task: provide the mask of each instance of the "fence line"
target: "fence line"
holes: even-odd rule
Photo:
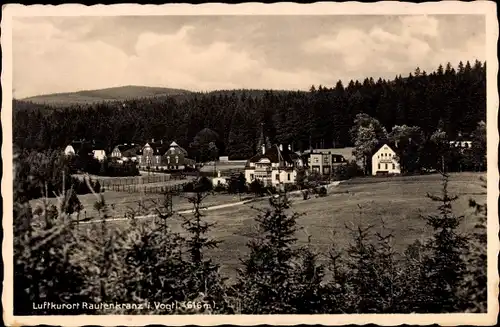
[[[154,183],[161,183],[174,180],[181,180],[186,179],[186,175],[168,175],[166,174],[164,175],[141,176],[110,179],[103,179],[97,178],[101,186],[111,189],[118,186],[137,185],[149,184]]]
[[[132,184],[126,185],[114,184],[109,186],[109,190],[113,191],[133,193],[140,193],[142,192],[146,194],[151,193],[164,193],[170,191],[179,192],[183,190],[185,186],[188,182],[181,183],[170,185],[161,185],[149,186],[146,184]]]

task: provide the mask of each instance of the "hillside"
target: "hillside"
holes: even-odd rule
[[[82,104],[80,105],[112,101],[119,101],[142,98],[166,96],[174,96],[191,93],[189,91],[180,89],[165,88],[159,87],[133,86],[124,86],[120,87],[116,87],[96,90],[92,90],[64,93],[58,93],[29,97],[20,100],[27,101],[38,104],[43,104],[55,106],[60,106]]]
[[[228,96],[235,95],[239,97],[244,94],[249,97],[262,98],[269,90],[247,89],[223,90],[218,90],[203,92],[196,92],[180,89],[140,86],[123,86],[103,89],[63,93],[58,93],[35,96],[16,100],[21,107],[24,104],[31,109],[42,109],[40,108],[33,108],[37,105],[47,105],[53,107],[60,107],[78,105],[85,106],[103,102],[120,101],[153,98],[171,97],[178,101],[182,101],[191,99],[195,96]],[[295,91],[280,90],[271,90],[276,94],[284,94]]]

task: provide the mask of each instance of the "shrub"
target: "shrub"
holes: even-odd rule
[[[263,196],[265,193],[265,189],[263,184],[261,180],[257,179],[256,179],[252,181],[249,186],[249,191],[257,196]]]
[[[222,184],[223,183],[218,183],[213,189],[213,191],[219,193],[226,192],[227,190],[227,189],[226,185]]]
[[[208,192],[212,191],[213,187],[213,185],[210,179],[205,176],[203,176],[198,179],[195,182],[193,186],[194,187],[193,190],[195,192]]]
[[[184,184],[183,188],[183,192],[193,192],[194,190],[194,184],[193,182],[189,182],[185,184]]]
[[[285,190],[286,192],[290,192],[299,190],[299,186],[295,184],[285,184]]]

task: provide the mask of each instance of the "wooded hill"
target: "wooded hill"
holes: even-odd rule
[[[396,125],[419,126],[427,137],[440,126],[452,140],[460,133],[465,134],[471,133],[477,126],[478,122],[486,119],[486,64],[477,61],[473,64],[461,62],[456,68],[449,63],[430,73],[417,69],[404,78],[400,75],[391,80],[367,78],[363,81],[350,81],[346,86],[339,81],[335,87],[312,86],[309,92],[253,90],[223,91],[204,93],[187,93],[170,96],[156,96],[147,98],[96,103],[88,105],[72,104],[57,108],[51,106],[15,100],[13,106],[15,146],[26,149],[62,148],[75,139],[95,140],[106,144],[110,147],[119,143],[130,142],[142,143],[149,139],[174,140],[187,149],[197,133],[206,127],[218,133],[219,155],[229,155],[233,158],[247,158],[255,152],[260,130],[260,124],[264,123],[265,133],[271,142],[292,143],[295,149],[304,149],[310,147],[339,147],[352,145],[349,133],[357,113],[363,112],[377,119],[389,131]]]

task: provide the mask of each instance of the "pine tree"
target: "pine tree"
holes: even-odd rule
[[[295,248],[296,239],[294,235],[298,229],[296,219],[300,216],[298,213],[286,214],[291,204],[283,192],[276,197],[271,197],[269,201],[271,208],[262,211],[257,218],[258,226],[258,233],[248,244],[251,253],[242,261],[244,268],[240,269],[237,288],[241,295],[242,313],[249,314],[310,313],[318,299],[318,278],[321,274],[321,268],[316,265],[314,256],[312,252]],[[315,270],[318,274],[311,279],[305,277],[314,275]],[[308,287],[312,292],[303,292]]]
[[[430,215],[423,217],[428,225],[435,232],[425,246],[429,252],[423,260],[424,270],[422,278],[422,284],[427,286],[422,290],[424,295],[421,309],[425,312],[455,312],[459,310],[462,304],[463,299],[459,298],[459,287],[462,279],[465,273],[466,266],[462,254],[467,250],[467,238],[460,233],[458,229],[464,216],[456,216],[452,210],[452,204],[459,196],[451,196],[448,191],[449,176],[443,173],[443,191],[441,196],[428,194],[427,197],[433,201],[441,203],[438,207],[439,214],[435,215]]]
[[[467,312],[479,312],[483,313],[487,311],[487,257],[487,204],[477,203],[474,199],[469,199],[469,206],[474,209],[477,219],[472,236],[469,243],[469,249],[465,256],[467,271],[461,287],[462,291],[460,296],[465,299],[463,309]],[[481,178],[482,186],[483,190],[487,188],[486,182],[485,178]],[[485,195],[486,191],[481,194]]]
[[[215,263],[210,259],[205,259],[206,251],[216,248],[220,242],[210,238],[207,235],[214,224],[204,221],[203,206],[203,201],[209,193],[204,192],[200,190],[195,191],[194,195],[186,197],[193,206],[193,212],[191,217],[182,216],[184,221],[182,225],[188,236],[185,240],[189,257],[187,263],[188,267],[185,273],[186,282],[183,290],[187,301],[196,301],[211,304],[210,308],[225,313],[233,311],[230,301],[230,297],[226,295],[225,278],[222,277],[219,265]],[[217,308],[212,308],[212,303],[217,303]],[[201,307],[202,312],[209,308]]]

